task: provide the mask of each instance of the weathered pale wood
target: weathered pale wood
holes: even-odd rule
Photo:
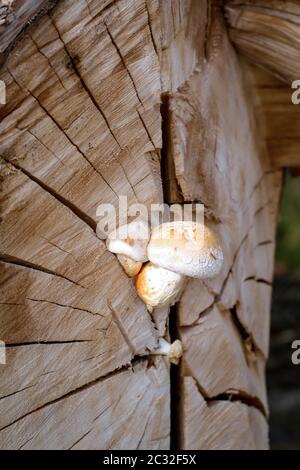
[[[4,53],[8,51],[20,33],[27,27],[29,23],[37,19],[54,6],[57,0],[5,0],[0,3],[0,65],[4,59]]]
[[[72,392],[68,396],[60,398],[33,412],[19,421],[2,431],[1,438],[2,447],[9,449],[78,449],[165,449],[169,447],[169,422],[170,418],[168,381],[169,369],[164,360],[158,359],[151,367],[147,367],[147,361],[143,361],[129,369],[121,370],[106,378],[100,379]]]
[[[7,366],[0,366],[0,448],[59,449],[170,448],[170,412],[180,416],[176,431],[182,448],[267,449],[267,406],[264,373],[269,337],[269,314],[275,233],[282,174],[272,159],[272,142],[281,123],[296,138],[299,127],[288,127],[281,112],[273,129],[263,122],[268,112],[268,95],[263,93],[259,76],[238,58],[229,42],[219,9],[207,0],[60,0],[54,8],[28,29],[5,61],[0,74],[7,87],[7,104],[0,109],[1,202],[1,293],[0,338],[7,343]],[[151,317],[135,293],[133,281],[127,278],[115,256],[109,253],[96,231],[96,207],[101,203],[112,203],[117,207],[120,195],[128,197],[128,204],[139,202],[147,204],[163,202],[163,192],[166,202],[204,202],[206,221],[218,233],[224,248],[224,265],[221,274],[213,281],[190,280],[176,309],[178,337],[183,341],[184,353],[177,380],[170,387],[169,368],[165,359],[149,357],[161,336],[168,336],[168,308],[157,309]],[[181,392],[174,409],[170,410],[170,398]],[[272,101],[271,114],[276,112]]]
[[[180,374],[181,391],[179,424],[182,448],[267,448],[267,426],[265,416],[268,411],[264,375],[265,363],[268,353],[269,331],[269,318],[275,232],[281,183],[281,172],[272,167],[265,143],[265,136],[260,115],[256,115],[257,90],[241,66],[228,40],[223,22],[218,9],[211,8],[204,48],[205,52],[180,81],[176,69],[172,71],[175,85],[169,99],[169,121],[170,135],[169,158],[173,159],[178,191],[186,201],[198,201],[204,203],[206,220],[219,235],[224,248],[224,264],[221,274],[213,281],[190,281],[179,303],[178,310],[178,333],[183,342],[184,352]],[[188,376],[197,385],[198,393],[189,392],[185,385]],[[171,55],[181,57],[182,51],[177,43]],[[168,51],[164,51],[162,63],[168,71]],[[238,421],[240,435],[235,440],[231,436]],[[256,434],[265,436],[261,441],[254,438]],[[230,399],[239,400],[242,404],[230,403]],[[199,37],[202,33],[202,25],[199,21]],[[209,404],[208,411],[203,396]],[[218,419],[224,421],[220,427]]]
[[[211,6],[207,0],[187,0],[183,1],[179,0],[160,0],[161,36],[162,52],[161,56],[163,65],[161,73],[162,75],[162,91],[170,93],[177,90],[193,72],[205,55],[205,43],[208,24],[208,17]]]
[[[236,0],[228,0],[226,7],[226,15],[228,19],[230,27],[230,37],[239,51],[244,54],[247,58],[256,64],[270,71],[290,83],[294,80],[298,79],[300,75],[299,55],[300,49],[300,5],[298,1],[270,0],[272,1],[260,0],[246,0],[242,1]]]
[[[259,98],[256,103],[256,114],[260,116],[265,128],[266,142],[271,161],[273,166],[278,168],[287,167],[296,167],[300,166],[300,128],[299,124],[300,120],[300,105],[293,104],[292,99],[292,95],[296,90],[292,88],[267,72],[251,65],[245,61],[243,67],[248,77],[251,77]]]
[[[254,353],[250,342],[246,343],[240,336],[240,332],[232,319],[230,311],[222,311],[215,307],[202,316],[197,323],[189,327],[180,327],[180,335],[185,347],[185,353],[182,365],[182,375],[187,376],[191,375],[198,383],[204,397],[211,398],[221,395],[245,395],[249,396],[249,402],[253,402],[263,413],[267,413],[267,401],[264,380],[264,361],[260,352]]]
[[[49,435],[44,427],[44,410],[59,430],[59,448],[66,448],[85,432],[82,420],[91,402],[110,400],[111,405],[118,406],[118,395],[109,396],[112,388],[123,390],[123,374],[117,374],[112,385],[99,392],[97,387],[89,388],[86,407],[76,402],[74,419],[79,422],[74,436],[64,418],[69,409],[67,396],[95,381],[100,381],[121,367],[128,367],[133,359],[147,355],[156,347],[159,334],[144,305],[137,297],[132,280],[128,279],[114,255],[110,254],[96,234],[96,209],[100,203],[110,203],[118,207],[119,196],[128,196],[128,204],[141,201],[148,206],[153,202],[162,202],[159,153],[161,145],[160,92],[159,63],[149,24],[149,13],[144,1],[94,2],[62,0],[52,11],[29,29],[8,57],[0,74],[7,87],[7,104],[0,109],[1,201],[1,339],[7,343],[7,366],[1,366],[0,447],[16,448],[30,438],[32,448],[58,446],[54,427]],[[151,402],[160,404],[154,413],[153,446],[160,446],[160,435],[168,443],[169,383],[168,373],[164,368],[161,388],[150,387],[145,401],[139,406],[148,410]],[[84,439],[84,448],[118,447],[117,428],[111,429],[117,419],[128,420],[132,390],[139,396],[134,380],[123,398],[122,415],[119,407],[107,419],[107,430],[100,440],[91,434]],[[124,442],[123,446],[138,447],[143,432],[141,427]],[[23,422],[29,433],[43,435],[38,441],[23,432]],[[161,334],[165,334],[165,314],[158,324]],[[151,370],[140,373],[145,388]],[[148,2],[150,10],[155,14],[156,3]],[[57,400],[61,403],[58,407],[49,404]],[[129,29],[134,40],[127,41]],[[154,417],[161,413],[162,424]]]
[[[199,391],[192,376],[183,378],[183,404],[185,413],[183,414],[181,446],[185,449],[222,450],[234,450],[238,449],[243,450],[262,450],[268,448],[268,429],[266,420],[257,410],[238,402],[222,401],[216,401],[206,402]]]

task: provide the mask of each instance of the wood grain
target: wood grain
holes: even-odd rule
[[[220,11],[210,0],[61,0],[51,10],[27,28],[6,59],[0,71],[7,90],[7,104],[0,109],[1,245],[1,292],[0,339],[7,343],[7,365],[0,365],[0,447],[4,449],[168,449],[176,444],[170,441],[170,425],[182,449],[267,449],[267,405],[264,368],[268,353],[270,301],[277,216],[282,180],[281,165],[287,154],[273,161],[272,143],[280,127],[287,130],[277,138],[297,138],[299,128],[284,121],[286,91],[275,83],[276,98],[265,90],[260,73],[249,68],[231,46]],[[171,329],[172,340],[181,337],[185,351],[181,364],[171,381],[167,360],[151,356],[160,336],[169,337],[169,308],[156,309],[151,317],[114,255],[108,252],[96,229],[98,204],[110,203],[117,208],[120,196],[127,196],[130,203],[201,202],[206,206],[206,223],[218,233],[224,249],[224,264],[221,274],[213,281],[190,280],[172,315],[176,314],[176,327]],[[15,37],[20,24],[16,18],[10,37]],[[21,3],[37,7],[34,1]]]
[[[101,380],[121,368],[128,368],[137,357],[146,355],[157,346],[158,332],[143,303],[138,299],[132,281],[128,279],[114,255],[110,254],[96,234],[96,210],[99,204],[112,203],[117,209],[120,196],[128,196],[128,204],[139,202],[146,204],[162,202],[159,153],[161,145],[160,90],[159,62],[152,38],[146,5],[143,1],[95,2],[74,2],[62,0],[55,8],[27,30],[2,67],[0,75],[7,87],[7,104],[1,108],[0,139],[1,169],[1,338],[7,345],[7,365],[1,368],[1,447],[18,448],[29,438],[32,448],[66,448],[86,431],[83,421],[73,435],[65,421],[69,408],[68,396],[96,381],[101,381],[101,397],[106,395],[112,406],[120,399],[114,395],[110,398],[112,387],[121,390],[125,372],[113,378],[113,385],[103,388]],[[154,386],[147,391],[147,405],[140,404],[148,409],[152,400],[160,404],[163,423],[154,424],[167,446],[169,427],[168,371],[163,368],[161,393]],[[89,388],[87,398],[75,402],[75,419],[80,424],[88,409],[92,420],[94,402],[97,410],[98,390],[97,386]],[[111,428],[114,416],[109,413],[107,437],[96,441],[92,433],[83,440],[85,448],[117,446],[119,441]],[[144,446],[138,432],[121,445],[134,447]],[[61,431],[48,433],[44,423],[44,408],[49,419]],[[146,387],[150,371],[145,370],[139,376]],[[158,434],[153,431],[154,447],[161,445]],[[42,429],[44,434],[37,440],[30,438]],[[123,396],[123,411],[131,394]],[[128,388],[138,390],[130,378]],[[134,40],[128,41],[128,27]],[[30,435],[23,432],[23,422]],[[62,433],[67,439],[57,441]],[[152,432],[150,423],[145,435]],[[59,405],[46,405],[58,401]]]
[[[258,96],[255,113],[260,116],[263,124],[265,128],[266,142],[271,161],[274,168],[291,167],[300,167],[300,154],[299,150],[300,140],[300,130],[299,126],[300,112],[300,106],[292,103],[292,95],[296,90],[269,73],[252,65],[246,61],[242,61],[242,65],[247,76],[251,77],[253,84]]]
[[[79,389],[74,390],[66,396],[44,405],[13,424],[1,432],[2,447],[9,449],[20,449],[24,450],[35,449],[90,449],[94,450],[103,449],[164,449],[169,447],[169,413],[168,390],[168,368],[162,359],[158,359],[155,364],[147,369],[147,361],[136,364],[132,369],[121,370],[106,378],[95,381]]]
[[[226,5],[226,15],[230,26],[229,30],[231,39],[234,43],[237,49],[251,61],[276,75],[289,83],[299,78],[300,74],[299,58],[300,44],[300,6],[298,1],[293,1],[273,0],[269,1],[263,0],[246,0],[242,1],[236,0],[230,0]]]
[[[266,450],[268,447],[268,432],[266,420],[259,411],[238,402],[222,401],[212,401],[207,403],[200,394],[192,377],[185,377],[183,384],[184,408],[182,446],[184,449],[223,450],[234,450],[238,449],[243,450]]]
[[[199,55],[197,62],[180,82],[177,77],[177,70],[173,71],[177,86],[169,96],[169,128],[171,144],[168,148],[168,158],[173,161],[177,190],[171,193],[172,200],[204,203],[206,222],[218,233],[224,249],[224,264],[220,275],[213,281],[190,281],[178,305],[177,333],[183,342],[184,352],[180,371],[175,384],[180,384],[178,422],[180,447],[196,449],[233,448],[264,448],[268,446],[266,416],[268,412],[264,374],[269,344],[270,303],[275,235],[282,175],[272,164],[268,151],[261,114],[256,113],[259,96],[250,76],[245,72],[228,39],[224,23],[218,9],[211,7],[207,22],[204,48],[205,54]],[[235,424],[238,423],[240,435],[233,439]],[[168,61],[163,57],[162,66],[169,70]],[[202,26],[199,21],[199,37],[202,33]],[[177,43],[177,55],[182,53]],[[256,435],[262,436],[256,441]],[[189,389],[195,387],[197,392]]]

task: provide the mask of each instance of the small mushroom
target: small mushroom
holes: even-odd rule
[[[147,248],[148,258],[152,263],[169,270],[185,276],[203,279],[211,278],[219,274],[223,261],[223,252],[217,237],[211,229],[204,225],[191,221],[175,221],[173,222],[165,223],[158,226],[153,230],[150,241]]]
[[[138,261],[135,261],[128,257],[124,255],[119,254],[117,257],[124,270],[129,277],[135,277],[140,271],[142,267],[143,263]]]
[[[148,310],[151,312],[153,308],[158,306],[160,307],[174,304],[184,285],[185,278],[180,274],[173,272],[151,263],[146,263],[136,278],[136,289],[139,296],[147,306]]]
[[[182,342],[180,340],[176,340],[172,343],[167,342],[164,338],[160,338],[159,341],[159,345],[157,349],[150,353],[153,355],[166,355],[169,359],[170,362],[177,365],[179,361],[182,356],[183,352]]]
[[[110,233],[106,242],[107,249],[113,253],[120,255],[124,255],[134,261],[140,262],[144,262],[148,260],[147,255],[147,246],[149,242],[149,227],[147,223],[142,221],[134,221],[129,224],[121,226],[116,230]]]

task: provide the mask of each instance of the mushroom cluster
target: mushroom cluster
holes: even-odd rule
[[[136,292],[146,305],[150,313],[157,307],[171,306],[178,300],[188,277],[203,279],[212,278],[220,272],[223,261],[223,252],[216,235],[205,225],[191,221],[176,221],[162,224],[153,229],[150,237],[150,230],[147,222],[135,221],[127,225],[121,226],[115,231],[110,234],[107,240],[107,249],[116,254],[121,265],[129,277],[135,277]],[[182,342],[178,340],[171,344],[164,339],[160,338],[158,347],[152,354],[166,355],[171,362],[177,365],[182,354]]]
[[[151,313],[155,307],[169,306],[175,303],[182,291],[187,277],[192,277],[202,279],[208,279],[214,277],[220,272],[223,261],[223,252],[217,237],[212,230],[203,224],[190,221],[177,221],[164,223],[155,227],[150,236],[149,225],[145,222],[136,221],[120,227],[109,235],[107,242],[108,250],[116,254],[121,264],[128,275],[136,278],[135,285],[138,294]]]

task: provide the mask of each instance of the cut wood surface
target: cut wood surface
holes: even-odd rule
[[[65,397],[51,402],[2,431],[2,438],[6,443],[5,447],[9,449],[17,448],[22,450],[35,449],[93,449],[106,448],[129,449],[133,447],[139,449],[165,449],[169,447],[169,415],[170,411],[168,402],[169,390],[168,384],[169,368],[160,358],[148,368],[147,361],[143,361],[129,369],[121,370],[110,376],[86,385]]]
[[[244,73],[226,36],[225,26],[218,10],[210,9],[209,14],[205,47],[192,74],[190,69],[169,97],[169,157],[174,161],[174,176],[176,183],[171,185],[170,201],[197,201],[205,204],[207,220],[219,235],[224,248],[224,264],[221,274],[213,281],[190,281],[178,306],[178,333],[183,342],[184,352],[178,381],[181,386],[178,426],[180,430],[179,443],[184,448],[263,448],[268,447],[266,421],[267,409],[264,371],[269,345],[270,302],[276,225],[281,184],[281,172],[273,168],[265,144],[265,134],[260,120],[256,117],[254,104],[259,99],[255,87]],[[218,431],[217,417],[208,431],[207,424],[216,415],[208,410],[205,402],[214,404],[209,410],[216,410],[216,414],[225,414],[223,433]],[[223,434],[239,421],[240,436],[235,442]],[[191,378],[197,387],[198,393],[189,393],[186,388],[186,378]],[[263,437],[256,441],[254,436],[256,432]],[[198,21],[200,38],[202,21]],[[244,433],[249,435],[246,440],[242,437]],[[178,57],[182,53],[178,46]],[[210,436],[206,441],[206,430]],[[253,431],[256,424],[259,430]],[[177,54],[172,50],[173,58]],[[258,420],[251,417],[259,416]]]
[[[19,34],[34,20],[52,8],[55,4],[57,0],[5,0],[0,2],[0,65],[4,58],[4,53],[9,51],[9,49],[17,39]]]
[[[287,1],[283,0],[230,0],[226,2],[226,14],[230,27],[229,31],[230,37],[238,50],[254,63],[274,73],[282,79],[290,83],[294,80],[299,79],[300,75],[299,52],[300,54],[300,4],[298,0],[291,0]]]
[[[259,107],[256,111],[262,115],[266,130],[267,145],[274,167],[300,167],[300,133],[299,122],[300,106],[292,102],[292,95],[296,91],[293,82],[299,80],[300,74],[299,58],[300,54],[300,1],[266,0],[229,0],[226,4],[225,12],[229,26],[229,35],[238,51],[253,64],[262,68],[252,67],[252,73],[247,66],[247,74],[253,74],[260,99]]]
[[[0,365],[0,447],[4,449],[103,449],[170,448],[170,424],[182,449],[267,448],[267,405],[264,370],[268,352],[271,290],[275,237],[282,173],[272,162],[272,135],[264,123],[265,105],[257,74],[239,59],[229,41],[220,11],[205,0],[60,0],[51,10],[27,28],[6,59],[0,71],[0,79],[6,83],[7,104],[0,109],[1,202],[1,294],[0,337],[7,345],[7,365]],[[168,336],[168,308],[156,309],[151,317],[114,255],[108,252],[96,229],[98,204],[111,203],[117,208],[120,196],[127,196],[128,203],[199,202],[205,204],[206,221],[219,235],[225,252],[222,273],[213,281],[190,280],[176,309],[177,336],[183,340],[184,354],[176,382],[171,380],[167,360],[150,356],[161,336]]]
[[[278,168],[285,167],[300,167],[300,105],[293,104],[292,99],[292,94],[296,90],[269,73],[246,62],[242,64],[248,77],[252,77],[253,85],[257,92],[259,98],[256,103],[256,114],[260,116],[265,129],[266,141],[267,146],[271,160],[273,166]]]
[[[192,377],[185,377],[183,380],[183,404],[184,408],[183,423],[183,431],[182,444],[183,448],[192,450],[196,449],[211,450],[265,450],[268,446],[268,430],[266,421],[259,411],[253,408],[238,402],[222,401],[218,400],[214,401],[206,402],[198,389]]]
[[[115,257],[105,249],[105,245],[96,235],[96,208],[102,203],[118,204],[119,195],[128,196],[128,204],[162,202],[159,163],[157,149],[161,147],[159,62],[151,36],[145,2],[130,2],[126,0],[110,5],[106,2],[64,1],[29,30],[11,53],[0,74],[7,86],[7,105],[1,108],[0,141],[2,192],[1,257],[3,294],[1,298],[1,338],[8,345],[7,366],[1,368],[1,429],[5,428],[0,438],[2,447],[17,447],[23,432],[24,423],[34,423],[44,407],[55,400],[60,400],[59,413],[54,406],[49,409],[62,433],[68,402],[64,397],[130,363],[134,357],[146,355],[157,346],[158,334],[144,305],[137,297],[132,281],[128,279]],[[84,440],[87,448],[113,446],[106,437],[94,444],[92,434]],[[160,405],[168,411],[169,393],[162,394]],[[31,443],[32,448],[41,445],[34,435],[39,433],[37,420]],[[114,379],[116,389],[122,389],[123,379],[121,374]],[[137,447],[139,439],[137,435],[128,443],[129,447]],[[47,447],[55,446],[54,433],[49,439]],[[127,41],[129,27],[135,41]],[[164,387],[168,390],[168,376],[165,372]],[[69,438],[59,446],[67,449]],[[6,430],[15,422],[12,435]],[[156,389],[152,387],[153,400],[157,399]],[[95,388],[88,393],[97,396],[98,392]],[[161,435],[167,436],[168,428]]]

